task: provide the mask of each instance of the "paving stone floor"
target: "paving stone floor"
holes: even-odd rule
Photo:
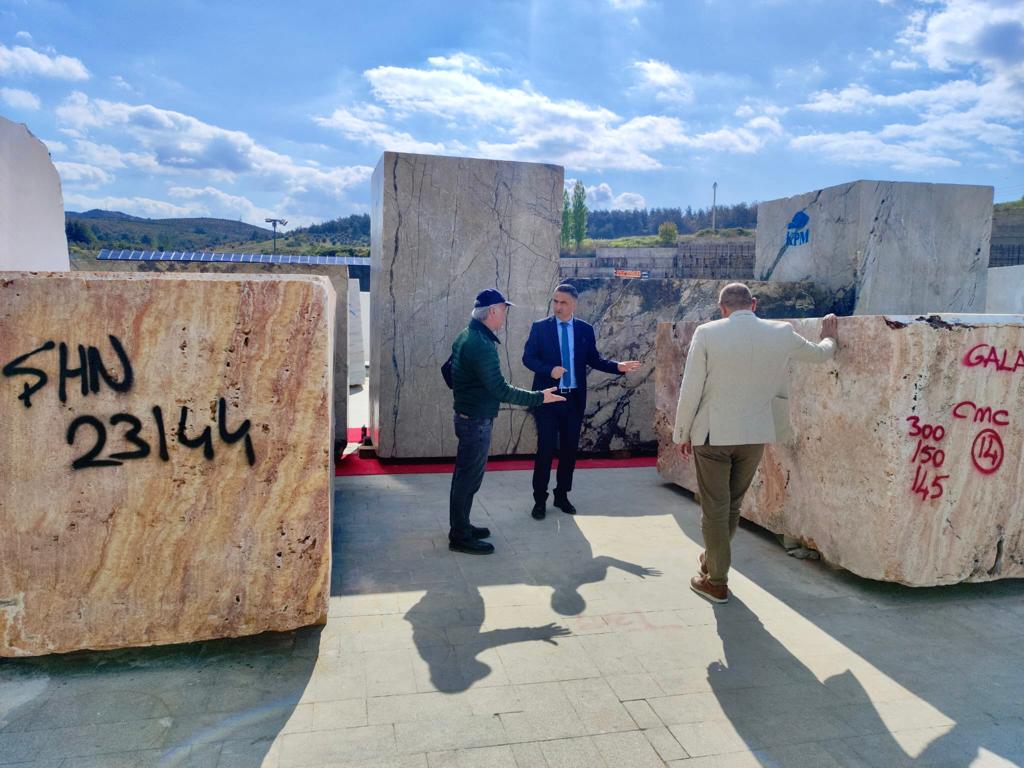
[[[479,496],[473,522],[491,527],[497,554],[486,557],[455,555],[446,549],[448,476],[422,475],[338,479],[331,608],[328,625],[289,633],[178,646],[0,662],[0,765],[63,768],[205,767],[570,768],[797,766],[801,768],[1024,765],[1024,581],[915,590],[860,579],[818,563],[791,559],[767,532],[744,525],[735,538],[731,603],[713,607],[687,590],[700,548],[697,508],[686,494],[661,482],[652,468],[579,471],[573,499],[582,513],[573,518],[553,509],[544,521],[531,520],[528,472],[491,472]]]

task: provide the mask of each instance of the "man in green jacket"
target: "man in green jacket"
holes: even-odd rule
[[[490,554],[495,550],[491,543],[484,541],[491,534],[487,528],[473,526],[470,522],[470,513],[474,496],[482,482],[491,440],[492,425],[501,402],[530,407],[565,400],[554,393],[554,387],[539,391],[520,389],[509,384],[502,373],[497,348],[500,342],[496,334],[504,324],[509,306],[513,306],[497,289],[486,289],[477,295],[469,326],[459,334],[452,346],[452,376],[454,396],[454,425],[458,446],[450,494],[450,550],[472,554]]]

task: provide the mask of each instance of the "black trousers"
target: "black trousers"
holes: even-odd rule
[[[538,440],[538,445],[533,474],[533,491],[535,501],[543,501],[547,499],[553,456],[557,447],[559,459],[554,492],[556,496],[567,494],[571,491],[584,410],[583,396],[577,389],[564,395],[567,402],[542,405],[534,410]]]

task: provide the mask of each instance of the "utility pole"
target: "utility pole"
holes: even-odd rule
[[[712,216],[712,231],[715,232],[716,230],[716,208],[717,186],[717,181],[713,183],[713,193]]]
[[[279,224],[283,227],[287,225],[287,220],[274,218],[266,218],[265,223],[271,223],[274,231],[272,253],[276,253],[276,241],[277,227]]]

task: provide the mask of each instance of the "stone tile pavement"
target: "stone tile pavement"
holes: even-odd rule
[[[713,607],[687,590],[700,548],[697,508],[686,494],[660,481],[653,469],[581,470],[573,500],[582,513],[574,518],[552,509],[544,522],[531,520],[528,472],[490,472],[479,496],[473,522],[491,527],[497,553],[487,558],[452,554],[446,546],[448,476],[422,475],[338,479],[331,609],[327,626],[288,633],[180,646],[0,662],[0,765],[45,768],[237,767],[530,768],[673,766],[677,768],[975,766],[1024,766],[1024,582],[917,590],[865,581],[821,564],[789,558],[768,533],[745,525],[736,535],[731,603]]]

